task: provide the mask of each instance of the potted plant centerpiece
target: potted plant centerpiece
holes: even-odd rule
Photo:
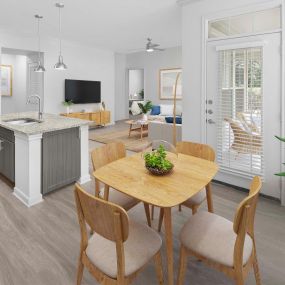
[[[64,107],[65,105],[66,109],[66,113],[69,114],[70,112],[70,105],[71,107],[74,103],[73,104],[72,100],[68,101],[63,101],[62,103]]]
[[[143,115],[142,119],[143,121],[147,121],[148,120],[147,113],[152,109],[152,105],[153,106],[151,101],[147,101],[144,105],[143,103],[138,103],[138,105]]]
[[[152,151],[144,154],[145,166],[149,171],[151,173],[155,175],[165,175],[169,173],[173,170],[174,164],[168,160],[167,161],[166,155],[167,157],[167,153],[164,146],[160,145],[157,150]]]

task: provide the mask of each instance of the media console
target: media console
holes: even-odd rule
[[[64,113],[60,115],[68,117],[72,118],[75,118],[92,121],[97,125],[105,126],[106,124],[110,123],[110,118],[111,114],[110,111],[98,111],[94,112],[82,112],[68,113],[70,114]]]

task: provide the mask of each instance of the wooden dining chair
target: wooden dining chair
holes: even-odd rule
[[[158,233],[146,225],[140,224],[130,221],[126,212],[123,208],[119,206],[89,194],[76,184],[75,189],[75,198],[81,234],[80,252],[77,275],[77,285],[81,284],[84,268],[85,266],[95,278],[99,284],[108,285],[127,285],[131,283],[147,263],[154,259],[155,263],[157,276],[159,284],[163,284],[163,274],[160,249],[161,251],[162,240]],[[88,240],[87,225],[93,230],[94,234]]]
[[[111,162],[115,161],[122,158],[126,157],[126,152],[125,145],[120,142],[113,142],[115,143],[110,143],[100,147],[94,149],[91,153],[92,162],[94,171],[95,171]],[[121,206],[127,211],[137,205],[140,201],[134,198],[120,192],[106,185],[102,189],[100,186],[100,182],[95,178],[95,196],[103,198],[109,201]],[[151,226],[150,212],[148,204],[144,203],[144,207],[147,219],[148,225]]]
[[[261,283],[257,259],[254,232],[254,221],[258,197],[262,184],[260,177],[255,176],[251,184],[249,194],[240,204],[237,209],[234,221],[233,223],[224,218],[212,213],[201,211],[191,217],[181,230],[180,237],[181,244],[180,253],[180,264],[177,285],[183,285],[187,263],[187,256],[191,255],[206,263],[208,265],[222,272],[234,280],[237,285],[243,285],[248,274],[252,267],[254,269],[256,284],[260,285]]]
[[[207,160],[211,161],[215,161],[215,151],[209,145],[183,141],[177,143],[176,148],[178,153],[183,153],[181,154],[189,155]],[[178,206],[180,211],[182,205],[191,208],[193,216],[195,214],[202,203],[207,199],[208,209],[209,212],[213,212],[212,192],[210,183],[198,193],[183,203],[183,204]],[[159,221],[158,230],[161,231],[162,221],[163,223],[164,210],[160,209]],[[151,214],[153,217],[153,209]]]

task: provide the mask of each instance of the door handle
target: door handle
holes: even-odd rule
[[[215,124],[215,123],[212,119],[208,119],[207,122],[209,124]]]

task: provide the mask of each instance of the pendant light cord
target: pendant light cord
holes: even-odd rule
[[[38,60],[40,63],[40,52],[41,48],[40,43],[40,18],[38,18]]]
[[[59,56],[61,57],[62,44],[61,41],[61,7],[59,7],[59,46],[60,44]]]

